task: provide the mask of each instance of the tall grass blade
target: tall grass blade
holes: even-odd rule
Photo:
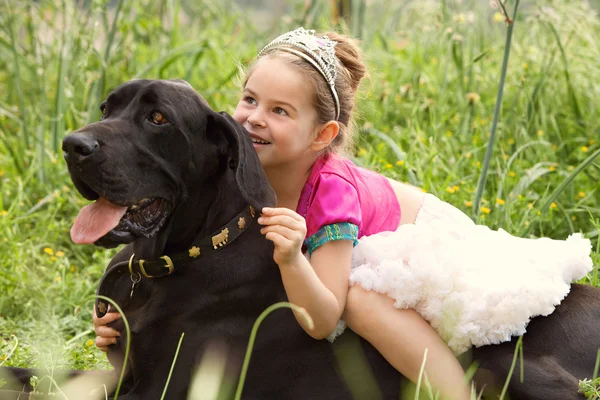
[[[127,369],[127,363],[129,358],[129,354],[131,343],[131,333],[129,324],[125,314],[116,302],[109,298],[105,296],[97,295],[92,298],[94,299],[98,298],[106,301],[110,303],[110,305],[114,307],[121,316],[125,327],[126,333],[126,344],[124,358],[120,376],[116,388],[114,392],[114,398],[117,399],[122,384],[124,379],[125,373]]]
[[[24,100],[25,98],[22,85],[23,80],[21,74],[20,65],[21,63],[19,54],[17,48],[16,35],[14,25],[14,20],[16,17],[16,13],[12,13],[9,0],[5,0],[8,11],[7,20],[7,28],[10,41],[10,49],[13,56],[14,76],[13,78],[18,98],[17,102],[21,117],[21,126],[25,148],[29,148],[30,144],[28,120],[28,113],[26,109]]]
[[[237,388],[235,396],[235,400],[240,400],[242,393],[254,344],[258,329],[263,320],[271,313],[276,310],[282,308],[289,308],[304,316],[308,321],[310,326],[312,326],[312,320],[309,314],[302,308],[294,304],[286,302],[279,302],[270,306],[261,313],[254,323],[250,336]]]
[[[493,152],[495,141],[497,126],[499,119],[502,102],[504,87],[510,52],[512,36],[519,5],[519,0],[516,0],[512,20],[509,24],[507,29],[506,38],[500,81],[498,89],[492,124],[488,144],[480,177],[477,188],[475,200],[473,203],[474,210],[473,208],[475,218],[479,215],[480,207],[480,203],[483,196],[483,192],[485,188],[489,166]]]
[[[508,373],[507,379],[506,380],[502,391],[499,398],[504,399],[506,395],[510,381],[511,381],[515,366],[516,366],[518,356],[521,351],[523,344],[523,336],[521,336],[518,340],[515,347],[512,363]],[[521,374],[521,378],[522,380],[522,376]]]
[[[176,362],[185,333],[182,333],[179,341],[176,350],[172,363],[163,391],[162,395],[160,400],[162,400],[165,398],[168,387]]]

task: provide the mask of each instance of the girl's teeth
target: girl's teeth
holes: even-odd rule
[[[256,139],[252,139],[253,144],[254,143],[261,144],[270,144],[269,142]]]

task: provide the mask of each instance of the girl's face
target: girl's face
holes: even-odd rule
[[[317,122],[317,112],[313,105],[314,90],[310,82],[306,80],[300,72],[290,66],[283,60],[276,58],[264,58],[259,60],[252,71],[233,116],[236,121],[241,124],[249,131],[263,168],[290,166],[312,157],[316,154],[310,147],[315,138],[318,127]]]

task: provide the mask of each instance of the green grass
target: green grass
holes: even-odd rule
[[[91,297],[104,268],[114,251],[72,245],[68,235],[70,224],[84,202],[71,186],[59,145],[65,134],[99,118],[98,104],[110,89],[131,78],[186,78],[217,110],[233,111],[240,93],[235,81],[240,66],[252,60],[260,48],[278,33],[299,26],[330,29],[330,1],[313,1],[307,9],[301,0],[290,2],[289,11],[269,22],[257,21],[251,13],[229,3],[162,1],[89,1],[86,10],[67,1],[3,1],[0,6],[0,363],[7,365],[49,365],[81,369],[108,367],[102,353],[91,345]],[[413,183],[472,214],[490,133],[505,47],[506,25],[484,1],[380,1],[353,9],[357,16],[347,29],[359,36],[371,74],[360,92],[356,162],[392,177]],[[501,110],[477,222],[522,236],[564,238],[573,232],[582,232],[593,241],[595,264],[599,262],[600,168],[600,81],[599,20],[583,2],[539,1],[521,3],[514,30]],[[600,286],[597,267],[583,282]],[[511,14],[514,1],[505,4]]]

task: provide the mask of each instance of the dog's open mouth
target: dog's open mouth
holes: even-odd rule
[[[169,202],[162,198],[156,197],[149,197],[129,206],[116,205],[105,198],[100,197],[93,203],[82,208],[71,229],[71,237],[74,242],[80,244],[91,244],[110,233],[114,238],[123,238],[123,242],[128,242],[137,237],[151,237],[163,226],[169,214],[170,208]]]

